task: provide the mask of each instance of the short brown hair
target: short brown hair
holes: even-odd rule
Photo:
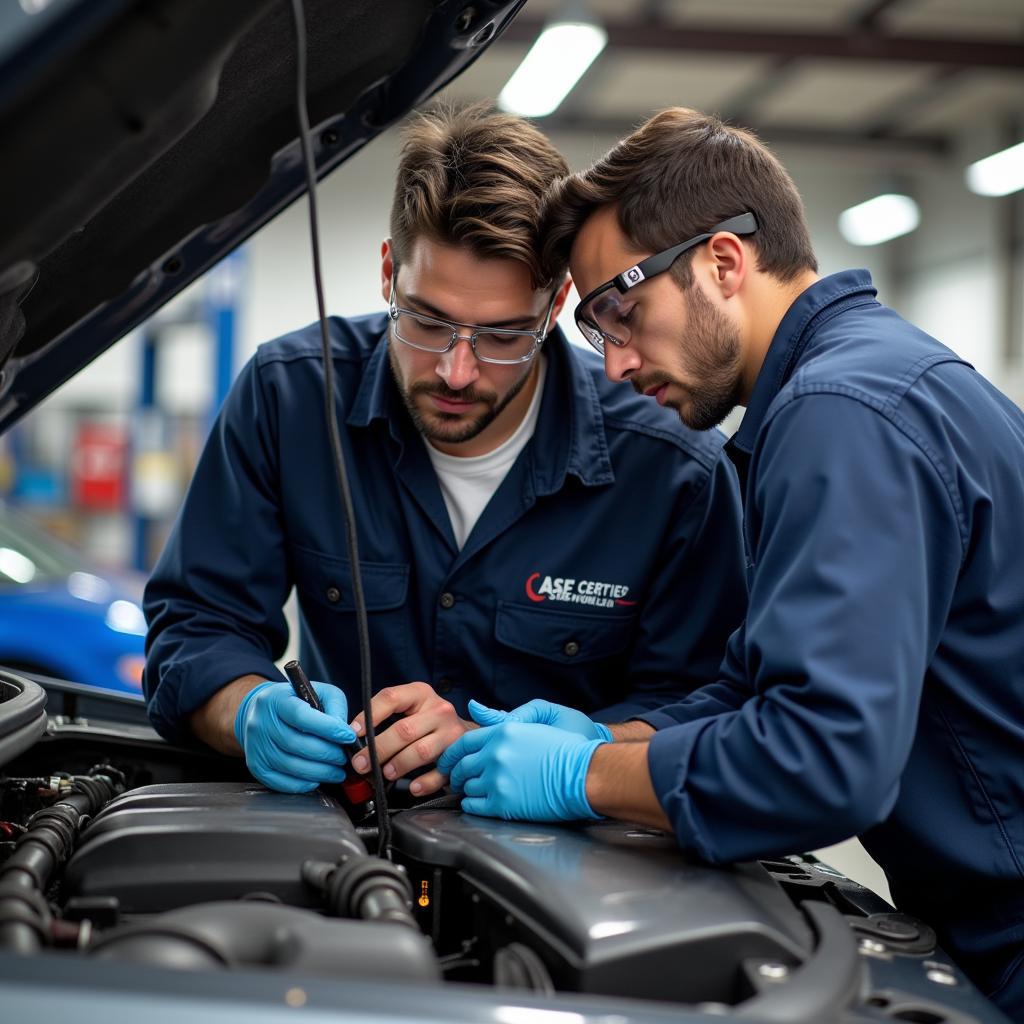
[[[756,251],[758,269],[783,281],[791,280],[804,270],[818,270],[798,190],[780,162],[751,132],[724,124],[720,119],[678,106],[659,112],[619,143],[589,169],[558,181],[548,196],[543,219],[546,259],[567,259],[574,238],[590,214],[603,205],[616,204],[619,224],[627,239],[641,251],[658,252],[706,230],[725,219],[751,210],[756,216],[759,230],[747,240]],[[691,253],[676,261],[672,272],[684,289],[692,284]]]
[[[527,265],[535,288],[545,288],[560,282],[566,273],[567,255],[544,260],[540,232],[541,203],[548,188],[570,170],[563,157],[538,129],[519,117],[498,112],[485,102],[461,107],[440,104],[416,116],[405,130],[390,223],[392,247],[399,264],[407,257],[415,240],[421,236],[444,244],[465,245],[482,258],[511,258]]]

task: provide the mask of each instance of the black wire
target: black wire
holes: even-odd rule
[[[306,92],[306,38],[303,0],[291,0],[295,34],[297,83],[296,102],[300,131],[299,136],[307,181],[312,259],[324,364],[324,405],[335,471],[344,511],[348,555],[350,562],[360,655],[361,685],[367,746],[375,793],[375,808],[379,832],[378,854],[390,858],[391,838],[390,820],[387,810],[384,782],[376,747],[375,729],[370,710],[372,698],[369,633],[360,569],[355,518],[334,402],[334,377],[322,282],[316,197],[316,177],[311,145]]]

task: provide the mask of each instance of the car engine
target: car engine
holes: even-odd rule
[[[4,672],[0,681],[0,976],[15,963],[46,964],[51,976],[82,962],[116,964],[121,971],[155,970],[188,980],[215,972],[241,979],[256,971],[299,979],[414,986],[422,994],[422,1019],[431,1019],[431,995],[466,986],[513,997],[594,997],[621,1022],[661,1010],[770,1021],[897,1020],[955,1024],[1003,1019],[937,947],[934,931],[809,855],[713,867],[682,856],[670,835],[610,820],[571,826],[510,823],[463,815],[451,797],[393,809],[390,857],[378,856],[376,826],[328,788],[300,796],[271,792],[248,778],[240,761],[167,745],[142,723],[95,716],[45,714],[45,696],[35,682]]]

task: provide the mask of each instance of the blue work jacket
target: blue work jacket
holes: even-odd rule
[[[423,437],[416,431],[393,380],[387,356],[386,315],[329,320],[342,435],[358,529],[361,570],[370,627],[374,687],[427,680],[465,715],[470,696],[506,709],[540,695],[614,721],[671,702],[716,676],[728,638],[746,610],[740,501],[735,471],[721,450],[725,437],[682,428],[674,414],[605,379],[599,357],[570,346],[559,329],[545,343],[548,367],[537,428],[459,551]],[[296,586],[301,622],[301,658],[309,675],[344,687],[352,714],[360,708],[358,644],[343,520],[323,412],[320,329],[313,326],[260,347],[231,390],[205,448],[177,523],[145,592],[148,656],[144,682],[151,720],[165,737],[186,738],[186,716],[232,679],[250,673],[280,680],[275,663],[286,648],[287,628],[281,605]]]
[[[937,927],[942,945],[1016,1019],[1024,1019],[1024,542],[1024,413],[955,354],[878,303],[866,271],[830,275],[807,289],[788,310],[771,343],[740,429],[725,447],[741,473],[750,602],[745,623],[731,639],[718,681],[676,705],[642,716],[658,729],[650,743],[649,764],[657,794],[683,846],[715,862],[818,848],[856,834],[885,869],[897,906]]]

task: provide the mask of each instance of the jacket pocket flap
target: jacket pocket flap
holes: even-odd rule
[[[517,650],[565,664],[576,664],[611,656],[624,650],[632,640],[635,615],[604,615],[527,607],[502,600],[497,609],[495,635],[501,643]]]
[[[354,611],[355,605],[349,559],[327,555],[295,546],[293,550],[298,561],[298,586],[327,606],[344,611]],[[408,563],[389,563],[364,561],[360,563],[362,584],[367,611],[380,611],[398,608],[405,604],[408,590],[409,567]]]

